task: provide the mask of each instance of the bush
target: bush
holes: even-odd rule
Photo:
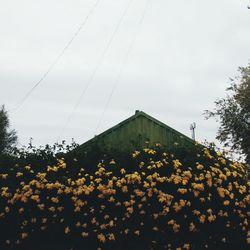
[[[66,154],[63,159],[55,155],[50,158],[42,157],[43,168],[29,164],[15,164],[11,166],[2,166],[0,174],[0,192],[1,196],[0,205],[0,249],[21,249],[25,250],[40,249],[66,250],[73,249],[171,249],[247,249],[250,242],[250,233],[248,229],[249,205],[250,205],[249,182],[245,177],[246,167],[239,163],[229,161],[221,154],[206,148],[198,148],[187,155],[177,151],[175,154],[165,152],[161,149],[144,148],[124,157],[121,163],[118,158],[111,159],[108,155],[105,160],[100,160],[97,166],[86,166],[86,163]],[[46,165],[46,159],[51,163]]]

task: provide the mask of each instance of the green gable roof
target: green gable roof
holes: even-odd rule
[[[110,150],[127,151],[136,149],[145,146],[145,142],[148,141],[149,145],[154,146],[157,142],[169,149],[175,144],[179,144],[184,147],[193,146],[195,142],[193,140],[149,115],[141,111],[137,111],[134,115],[123,121],[111,128],[100,134],[96,136],[92,139],[86,142],[79,147],[80,150],[87,151],[93,150],[97,147],[101,148],[105,151],[106,150]]]

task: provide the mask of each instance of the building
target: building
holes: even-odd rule
[[[92,139],[79,146],[78,150],[88,153],[89,152],[99,151],[100,152],[128,152],[145,147],[155,147],[156,144],[161,144],[166,150],[170,150],[177,146],[186,148],[189,147],[194,146],[195,142],[191,139],[172,128],[154,118],[143,112],[137,110],[134,115],[102,133],[96,136]]]

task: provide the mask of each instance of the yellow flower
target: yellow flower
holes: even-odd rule
[[[18,210],[21,215],[24,211],[24,208],[21,208]]]
[[[208,178],[206,182],[209,187],[212,187],[212,179],[210,177],[209,180]]]
[[[205,215],[201,215],[199,218],[200,223],[204,224],[206,219],[206,216]]]
[[[139,168],[143,168],[145,164],[144,162],[140,162],[139,164]]]
[[[173,162],[174,168],[178,168],[178,167],[182,166],[182,163],[177,159],[173,160]]]
[[[26,170],[30,170],[31,168],[32,167],[28,165],[24,167]]]
[[[144,181],[143,187],[146,188],[148,188],[150,185],[148,182]]]
[[[182,177],[178,175],[172,175],[171,177],[174,183],[177,184],[181,183],[182,181]]]
[[[225,189],[221,187],[218,187],[217,190],[218,193],[221,198],[224,198],[225,196]]]
[[[210,214],[207,219],[208,219],[209,222],[215,221],[216,217],[215,215]]]
[[[45,224],[47,222],[47,218],[42,218],[42,224]]]
[[[157,162],[156,163],[157,168],[161,168],[163,165],[163,163],[159,161]]]
[[[23,176],[23,173],[19,172],[17,172],[16,174],[16,178],[17,177]]]
[[[28,237],[28,233],[22,233],[21,236],[22,239],[24,239]]]
[[[71,231],[70,230],[69,227],[66,227],[64,231],[66,235],[67,234]]]
[[[96,217],[92,218],[91,222],[92,224],[96,224],[96,218],[94,218]]]
[[[106,238],[104,234],[102,233],[101,233],[97,235],[97,239],[101,242],[104,243],[106,240]]]
[[[193,192],[195,197],[198,197],[200,193],[199,191],[195,190]]]
[[[115,200],[113,196],[112,196],[107,200],[110,202],[114,202]]]
[[[243,194],[247,192],[246,186],[240,185],[239,188],[239,193]]]
[[[81,207],[77,206],[76,208],[75,206],[74,212],[76,212],[76,213],[81,211]]]
[[[37,202],[41,202],[40,201],[39,195],[33,195],[29,198],[32,200]]]
[[[143,149],[145,153],[152,154],[153,156],[156,152],[156,151],[149,148],[145,148]]]
[[[204,166],[198,162],[196,162],[196,167],[199,171],[200,170],[204,169]]]
[[[202,191],[204,191],[204,184],[202,183],[192,183],[192,187],[197,190]]]
[[[126,171],[123,167],[120,171],[121,174],[126,174]]]
[[[100,226],[100,230],[101,228],[102,230],[107,228],[106,224],[101,224]]]
[[[87,232],[83,232],[82,231],[81,236],[84,238],[88,237],[89,234]]]
[[[182,208],[182,206],[179,206],[179,205],[176,201],[173,206],[173,207],[175,211],[175,212],[179,212]]]
[[[176,191],[178,192],[182,194],[183,194],[187,193],[187,189],[183,188],[180,188]]]
[[[111,165],[115,165],[116,163],[114,159],[113,159],[108,163]]]
[[[0,177],[3,179],[7,179],[8,175],[9,174],[0,174]]]
[[[227,180],[227,176],[226,175],[221,173],[220,175],[219,173],[219,178],[225,181]]]
[[[154,219],[158,219],[159,215],[154,213],[153,216]]]
[[[214,158],[213,157],[210,153],[208,149],[206,147],[203,151],[205,156],[206,156],[210,159]]]
[[[249,244],[250,246],[250,237],[248,237],[247,240],[247,244]]]
[[[115,237],[113,233],[110,233],[108,236],[108,240],[113,241],[115,241]]]
[[[183,249],[189,250],[190,248],[191,250],[191,247],[189,243],[185,243],[183,247]]]
[[[44,210],[45,206],[44,204],[38,204],[37,206],[40,210]]]
[[[191,232],[195,232],[196,230],[195,224],[192,222],[189,224],[189,231]]]
[[[51,172],[49,171],[53,172],[57,172],[58,171],[58,167],[56,166],[51,166],[53,167],[49,166],[47,168],[47,172]]]
[[[132,214],[134,210],[133,207],[128,207],[127,210],[128,213]]]
[[[205,198],[200,198],[201,203],[205,203]]]
[[[104,218],[105,220],[109,219],[110,216],[109,215],[105,215]]]
[[[139,236],[140,235],[140,231],[138,230],[137,229],[134,233],[134,234]]]
[[[132,153],[132,157],[135,158],[140,154],[140,151],[134,151],[136,152]]]
[[[175,223],[173,225],[173,230],[175,233],[179,232],[180,228],[180,225]]]
[[[122,188],[122,192],[127,193],[128,191],[128,187],[127,186],[123,186]]]
[[[222,157],[218,157],[218,160],[224,165],[226,165],[226,161],[225,158]]]

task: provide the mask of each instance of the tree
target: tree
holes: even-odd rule
[[[16,132],[15,130],[10,130],[10,124],[8,115],[6,110],[5,109],[4,105],[3,104],[0,108],[0,154],[7,152],[11,149],[11,147],[15,145],[17,141],[17,137]]]
[[[220,122],[220,126],[217,133],[217,139],[224,144],[224,146],[231,148],[233,152],[240,153],[244,158],[249,167],[250,165],[250,62],[249,65],[245,67],[239,67],[240,76],[231,79],[231,86],[227,89],[228,93],[226,98],[222,98],[214,102],[216,106],[214,111],[206,111],[206,117],[208,118],[213,117]]]

